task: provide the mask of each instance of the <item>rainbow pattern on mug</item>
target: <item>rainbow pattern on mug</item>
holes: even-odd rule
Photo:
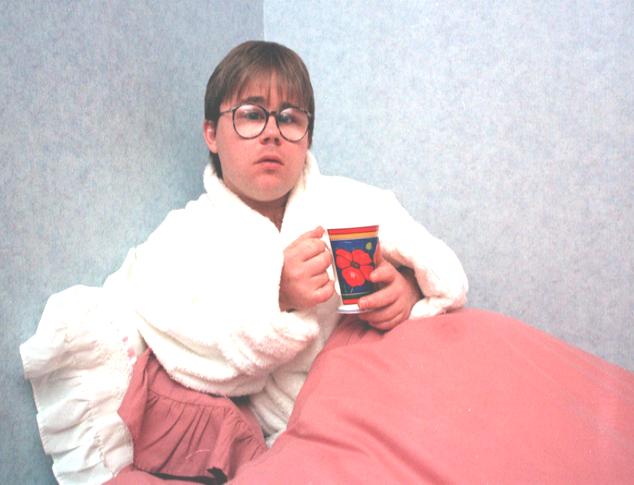
[[[356,304],[361,297],[376,291],[376,285],[369,280],[369,276],[376,266],[378,242],[378,225],[349,228],[327,229],[332,249],[343,305]]]

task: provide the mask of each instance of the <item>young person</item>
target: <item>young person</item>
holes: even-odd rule
[[[50,298],[36,334],[20,348],[26,374],[33,384],[41,435],[47,452],[53,456],[56,475],[105,479],[132,461],[132,448],[117,410],[127,390],[125,405],[133,401],[139,418],[153,406],[144,386],[151,366],[191,392],[234,398],[248,397],[246,407],[255,417],[269,445],[284,431],[295,400],[312,363],[341,318],[324,228],[378,225],[382,259],[370,277],[381,289],[359,301],[363,320],[381,330],[390,330],[407,319],[432,316],[464,305],[468,282],[456,255],[408,214],[391,192],[345,178],[321,175],[310,149],[316,117],[312,86],[304,63],[293,51],[277,43],[254,41],[238,45],[220,63],[209,80],[205,100],[204,138],[212,159],[204,174],[205,193],[181,210],[172,211],[146,242],[131,250],[121,268],[107,279],[102,288],[73,287]],[[133,363],[147,345],[153,354],[138,359],[130,385]],[[163,425],[172,428],[176,418],[167,416]]]

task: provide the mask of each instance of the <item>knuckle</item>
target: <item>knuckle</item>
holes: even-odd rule
[[[287,274],[288,278],[292,280],[296,280],[300,279],[301,273],[300,269],[297,267],[292,267],[288,269]]]
[[[317,239],[312,239],[307,242],[309,242],[309,246],[311,250],[316,252],[320,251],[323,247],[323,243],[321,240]]]
[[[324,270],[319,276],[317,281],[317,285],[318,283],[319,287],[322,287],[328,284],[330,280],[329,279],[328,275]]]
[[[296,250],[299,255],[300,255],[310,250],[311,239],[303,239],[296,242]]]
[[[326,252],[325,252],[321,254],[321,265],[324,269],[331,265],[332,264],[332,260],[330,254]]]
[[[327,283],[327,284],[321,287],[321,288],[314,292],[314,297],[318,303],[322,303],[328,300],[332,295],[334,291],[334,286],[331,281]]]
[[[293,249],[288,251],[285,255],[285,262],[290,265],[296,265],[297,263],[301,258],[301,252],[295,249]]]

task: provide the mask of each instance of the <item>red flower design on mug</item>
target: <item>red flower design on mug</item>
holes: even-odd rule
[[[335,255],[335,262],[337,267],[341,269],[342,275],[347,284],[352,287],[360,286],[364,284],[373,270],[372,261],[369,254],[360,249],[355,249],[350,252],[343,249],[337,249]]]

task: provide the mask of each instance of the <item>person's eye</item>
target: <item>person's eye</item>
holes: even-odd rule
[[[247,121],[260,121],[264,119],[265,115],[262,110],[257,107],[251,106],[243,106],[236,111],[236,116],[240,119]]]
[[[278,123],[285,124],[292,124],[297,122],[297,115],[294,110],[285,110],[281,112],[280,112],[278,116]]]

